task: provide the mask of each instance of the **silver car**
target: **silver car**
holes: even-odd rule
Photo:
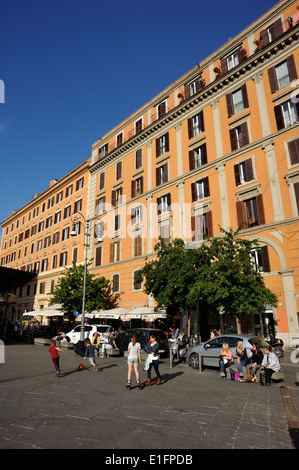
[[[248,357],[252,356],[251,349],[254,342],[262,348],[269,345],[263,338],[252,335],[226,334],[214,338],[207,341],[206,342],[191,348],[187,351],[186,361],[192,368],[199,369],[199,351],[201,352],[202,362],[202,366],[210,366],[219,367],[219,359],[224,341],[228,343],[233,354],[235,360],[237,356],[236,354],[237,342],[241,340],[243,343],[244,348],[246,348]]]

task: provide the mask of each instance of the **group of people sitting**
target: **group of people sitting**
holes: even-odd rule
[[[264,355],[258,344],[254,343],[251,350],[252,354],[248,357],[246,348],[243,347],[243,341],[238,341],[236,350],[237,356],[236,366],[240,379],[244,378],[242,367],[246,367],[247,377],[248,380],[257,381],[256,374],[259,369],[261,374],[265,374],[265,385],[271,385],[271,378],[273,373],[280,371],[280,366],[279,359],[273,351],[270,345],[263,348]],[[224,380],[226,377],[226,369],[234,364],[234,360],[233,355],[228,343],[223,343],[219,362],[220,368],[220,375]],[[263,379],[260,384],[264,384]]]

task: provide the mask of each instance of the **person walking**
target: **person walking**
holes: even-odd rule
[[[61,377],[60,372],[60,368],[59,359],[60,357],[58,351],[62,351],[62,352],[64,351],[57,346],[56,347],[56,343],[54,340],[50,340],[50,346],[49,351],[51,355],[52,364],[53,364],[57,377]]]
[[[137,338],[135,334],[134,333],[131,337],[131,341],[128,346],[128,369],[127,382],[126,386],[129,390],[131,386],[131,379],[133,367],[134,367],[134,371],[136,379],[137,386],[140,387],[140,381],[138,368],[138,364],[141,364],[141,346],[139,342],[137,342]]]
[[[96,347],[93,345],[91,343],[89,339],[86,339],[85,342],[85,347],[86,347],[84,355],[84,361],[87,357],[92,366],[93,366],[95,371],[97,371],[95,360],[95,351]]]
[[[149,364],[149,367],[147,371],[147,381],[146,385],[149,386],[151,385],[151,371],[153,365],[157,376],[157,380],[156,385],[160,385],[161,383],[161,378],[159,370],[159,360],[158,351],[160,346],[156,339],[155,333],[153,331],[150,336],[150,344],[145,348],[148,353],[152,356],[152,360]]]

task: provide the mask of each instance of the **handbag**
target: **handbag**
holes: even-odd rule
[[[239,373],[232,370],[230,371],[231,375],[231,380],[236,381],[240,380],[239,379]]]
[[[152,361],[152,354],[148,354],[145,360],[143,370],[146,371],[149,369],[149,365]]]

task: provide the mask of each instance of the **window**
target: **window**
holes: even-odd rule
[[[234,166],[235,179],[236,185],[239,185],[245,182],[250,181],[254,179],[252,161],[253,160],[249,159],[235,165]]]
[[[275,66],[268,69],[268,74],[271,91],[271,93],[275,93],[276,91],[281,89],[289,85],[292,81],[298,79],[297,75],[295,63],[293,56],[289,56],[286,60]]]
[[[57,266],[57,255],[53,255],[52,262],[52,269],[55,269]]]
[[[259,272],[270,272],[270,265],[269,260],[268,247],[267,246],[263,246],[258,248],[251,251],[250,255],[252,264],[255,270]]]
[[[200,112],[200,113],[188,119],[188,133],[189,139],[190,139],[199,135],[203,132],[204,132],[204,126],[203,111]]]
[[[69,216],[70,218],[71,212],[71,206],[69,206],[65,208],[64,211],[64,219],[68,218]]]
[[[78,248],[74,248],[73,250],[73,254],[72,261],[76,263],[78,258]]]
[[[158,186],[167,182],[168,180],[168,166],[166,162],[165,164],[157,168],[156,169],[156,185]]]
[[[102,172],[100,175],[99,190],[103,190],[105,186],[105,172]]]
[[[158,215],[164,214],[170,211],[171,211],[171,194],[169,193],[157,198],[157,207]]]
[[[142,223],[143,219],[143,207],[144,206],[140,205],[131,210],[131,222],[133,225],[137,224]]]
[[[118,180],[122,178],[122,163],[121,161],[117,163],[116,166],[116,180]]]
[[[37,242],[36,251],[40,251],[42,248],[42,240],[38,240]]]
[[[68,196],[72,195],[72,193],[73,185],[71,185],[66,188],[66,192],[65,197],[70,197]]]
[[[104,158],[108,153],[108,143],[107,143],[99,149],[99,158]]]
[[[44,228],[44,221],[41,221],[38,226],[38,232],[41,232]]]
[[[231,150],[233,151],[239,149],[244,146],[249,144],[249,139],[247,123],[246,122],[232,129],[229,130],[230,134]]]
[[[185,99],[187,99],[191,96],[195,95],[196,93],[202,89],[202,80],[203,79],[199,78],[198,79],[186,85],[185,86]]]
[[[76,191],[77,191],[83,188],[84,184],[84,177],[81,177],[81,178],[77,180],[76,185]]]
[[[62,241],[67,240],[69,237],[69,227],[67,227],[63,229],[62,232]]]
[[[138,120],[135,123],[135,135],[141,132],[142,130],[143,125],[142,118]]]
[[[52,243],[53,245],[59,243],[59,232],[55,232],[53,235]]]
[[[110,246],[110,262],[116,262],[120,260],[120,240],[118,240],[116,241],[111,243]]]
[[[56,203],[58,203],[62,201],[63,197],[63,191],[59,191],[61,192],[57,193],[56,198]]]
[[[44,248],[48,248],[51,244],[51,238],[52,237],[49,236],[45,237],[44,242]]]
[[[131,182],[131,196],[132,198],[137,196],[143,194],[143,176],[140,177],[136,179]]]
[[[135,157],[135,169],[138,169],[142,167],[142,149],[138,149],[136,152]]]
[[[141,256],[142,254],[142,236],[139,234],[134,236],[134,257]]]
[[[157,115],[158,119],[165,115],[167,112],[167,106],[166,101],[164,101],[158,105],[157,108]]]
[[[30,296],[30,285],[27,285],[26,294],[28,296]]]
[[[121,145],[123,142],[123,132],[122,132],[116,136],[116,143],[117,147]]]
[[[33,211],[33,218],[37,216],[38,216],[39,210],[38,206],[37,209],[36,207]]]
[[[63,266],[65,266],[67,263],[67,252],[62,252],[60,255],[60,267]]]
[[[55,285],[55,281],[53,280],[51,280],[50,293],[53,293],[54,291]]]
[[[102,215],[104,213],[105,209],[105,196],[101,196],[96,202],[95,213],[95,215]]]
[[[43,271],[47,271],[48,267],[48,259],[43,259],[42,261],[41,268],[42,273]]]
[[[45,282],[41,282],[39,286],[39,292],[40,294],[44,294],[45,292]]]
[[[159,235],[165,244],[168,245],[170,241],[171,237],[171,228],[172,230],[171,224],[169,218],[159,221],[159,226],[158,224],[159,230]]]
[[[264,47],[281,35],[283,34],[282,20],[281,21],[281,17],[272,24],[268,26],[268,27],[261,31],[260,36],[261,46]]]
[[[35,235],[37,232],[37,225],[33,225],[35,226],[32,226],[31,231],[31,236]],[[20,239],[19,237],[19,241],[21,241]],[[20,235],[22,235],[21,233]]]
[[[227,105],[228,117],[229,117],[242,111],[249,106],[248,99],[246,84],[244,84],[241,88],[232,93],[226,95],[226,101]]]
[[[51,216],[47,218],[46,221],[46,228],[47,228],[51,227],[52,223],[52,216]]]
[[[257,196],[243,201],[237,201],[237,212],[238,226],[242,228],[249,228],[254,226],[261,225],[265,223],[263,204],[262,195]]]
[[[111,203],[113,207],[115,207],[122,203],[122,187],[121,187],[117,189],[112,191],[112,196]]]
[[[195,215],[191,217],[192,242],[193,241],[198,241],[202,240],[205,236],[211,237],[213,236],[212,225],[212,214],[210,210],[209,212],[202,214]]]
[[[228,70],[230,70],[239,64],[239,62],[238,51],[234,52],[234,53],[227,57],[227,66]]]
[[[112,294],[119,293],[120,289],[120,278],[119,274],[114,274],[112,278]]]
[[[202,179],[191,184],[191,188],[192,200],[193,202],[204,198],[210,196],[209,183],[208,177],[206,177]]]
[[[48,209],[52,207],[53,207],[54,203],[54,197],[50,197],[52,198],[49,198],[48,203]]]
[[[277,127],[277,131],[290,126],[294,124],[299,121],[298,117],[299,115],[299,102],[295,103],[296,100],[290,100],[282,104],[275,106],[274,109]]]
[[[142,282],[137,282],[136,278],[140,270],[137,270],[133,272],[133,288],[134,292],[136,290],[141,290],[142,286]]]
[[[114,221],[114,230],[116,233],[119,229],[120,231],[121,225],[121,214],[117,214],[116,216],[115,214]]]
[[[299,183],[294,183],[294,185],[293,185],[295,197],[297,210],[297,215],[299,215]]]
[[[291,165],[295,165],[299,163],[299,138],[296,139],[290,142],[288,142],[288,148],[290,160]]]
[[[156,157],[161,157],[159,156],[163,155],[169,151],[169,134],[167,133],[162,136],[156,139]]]
[[[38,260],[36,263],[35,261],[34,268],[34,272],[37,273],[39,272],[40,264],[40,263]]]
[[[207,154],[206,143],[204,143],[204,144],[198,147],[193,150],[189,151],[189,167],[190,171],[198,168],[207,163]]]
[[[54,217],[54,224],[55,224],[61,221],[61,211],[60,211],[56,213]]]
[[[82,210],[82,199],[79,200],[74,203],[74,213],[79,212]]]
[[[96,246],[95,253],[95,266],[101,266],[102,262],[102,246],[98,246],[97,248]]]

